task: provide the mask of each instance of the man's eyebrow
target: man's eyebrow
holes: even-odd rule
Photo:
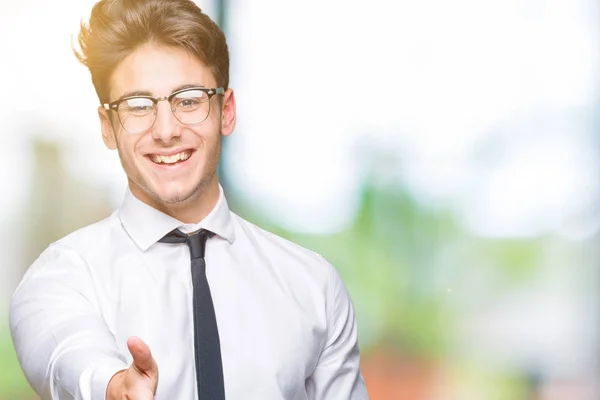
[[[128,98],[126,97],[143,96],[147,96],[152,97],[154,96],[152,92],[143,90],[135,90],[137,91],[132,91],[124,93],[123,95],[119,97],[119,99]],[[174,88],[171,92],[172,93],[182,90],[192,88],[196,88],[200,87],[203,88],[206,86],[199,84],[184,84]]]
[[[137,90],[139,91],[132,91],[124,93],[123,95],[119,97],[119,99],[128,98],[126,97],[143,96],[148,96],[152,97],[152,93],[148,91],[141,91]]]
[[[206,86],[199,84],[183,84],[173,89],[171,93],[173,93],[182,90],[192,88],[203,88]]]

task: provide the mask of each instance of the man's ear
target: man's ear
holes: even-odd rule
[[[113,150],[117,149],[117,142],[115,133],[113,125],[107,111],[104,107],[100,106],[98,109],[98,115],[100,120],[101,126],[102,138],[105,145],[108,149]]]
[[[223,95],[222,99],[221,128],[221,133],[223,136],[227,136],[231,134],[235,128],[236,122],[236,105],[234,93],[232,89],[228,89]]]

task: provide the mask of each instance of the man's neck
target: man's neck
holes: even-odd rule
[[[136,195],[136,191],[131,188],[132,193],[141,201],[158,210],[186,224],[196,224],[203,220],[214,208],[219,200],[220,192],[219,185],[216,178],[197,190],[191,197],[180,203],[168,204],[159,201],[153,198],[149,198],[145,196]]]

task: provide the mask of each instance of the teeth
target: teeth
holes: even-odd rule
[[[177,162],[181,160],[185,161],[186,160],[190,157],[191,153],[187,151],[168,156],[157,155],[153,155],[151,158],[153,162],[157,163],[166,164],[172,164]]]

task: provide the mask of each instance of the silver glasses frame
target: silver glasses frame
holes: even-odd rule
[[[176,91],[167,96],[159,97],[154,97],[146,95],[135,95],[122,97],[110,103],[105,103],[101,105],[108,111],[115,111],[117,114],[121,125],[127,132],[134,133],[138,133],[143,132],[153,127],[156,121],[157,111],[154,111],[155,116],[154,121],[149,127],[143,130],[132,132],[126,129],[121,119],[121,117],[118,111],[119,105],[123,102],[131,99],[140,98],[151,100],[157,108],[159,101],[167,101],[170,103],[173,98],[179,94],[182,93],[193,90],[199,90],[204,92],[208,95],[209,105],[209,109],[206,117],[204,120],[192,123],[187,123],[183,122],[178,118],[174,108],[171,106],[171,111],[179,122],[185,125],[192,125],[199,124],[205,121],[210,114],[211,106],[210,101],[213,96],[223,94],[225,91],[223,87],[216,88],[196,87],[188,87]]]

